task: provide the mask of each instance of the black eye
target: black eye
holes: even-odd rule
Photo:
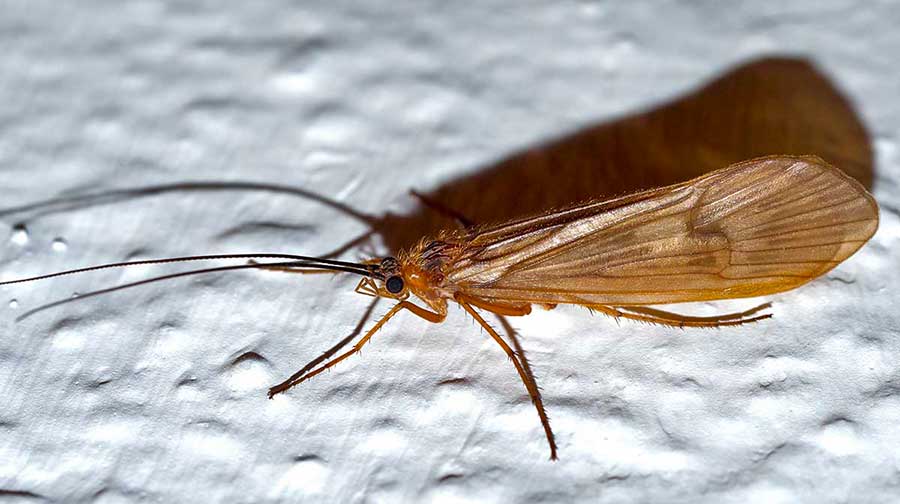
[[[393,294],[400,293],[404,287],[404,283],[402,278],[395,275],[390,277],[386,280],[385,284],[387,291]]]

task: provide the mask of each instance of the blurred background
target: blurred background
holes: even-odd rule
[[[415,190],[479,223],[499,222],[579,202],[682,181],[741,160],[769,154],[814,154],[866,184],[881,204],[881,228],[869,245],[824,278],[773,299],[775,318],[752,326],[709,331],[684,331],[613,321],[572,306],[508,320],[539,381],[560,449],[560,462],[551,463],[537,416],[508,358],[458,309],[440,326],[404,315],[393,320],[359,356],[269,402],[265,390],[379,317],[390,305],[353,294],[354,278],[247,271],[175,280],[31,311],[80,294],[180,268],[142,267],[0,288],[0,498],[11,501],[419,502],[830,501],[890,502],[900,483],[900,389],[897,297],[900,107],[899,33],[895,2],[719,2],[489,1],[467,6],[433,2],[211,2],[86,0],[75,3],[15,0],[3,4],[0,33],[0,269],[2,280],[98,263],[192,254],[268,252],[326,255],[352,260],[396,252],[455,222],[424,207],[409,192]],[[683,314],[706,315],[749,308],[763,299],[668,307]]]

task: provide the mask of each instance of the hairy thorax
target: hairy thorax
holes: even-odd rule
[[[398,259],[402,273],[410,290],[416,295],[430,304],[441,299],[452,298],[456,288],[447,281],[447,267],[453,264],[462,251],[464,247],[459,237],[450,232],[441,233],[436,239],[424,239],[408,251],[401,252]]]

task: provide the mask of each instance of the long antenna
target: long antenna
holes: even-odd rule
[[[79,294],[75,297],[70,297],[45,304],[24,312],[14,319],[18,322],[35,314],[51,308],[77,301],[130,288],[157,282],[193,275],[243,269],[258,269],[270,267],[308,267],[306,261],[291,261],[285,262],[247,264],[213,267],[174,273],[153,277]]]
[[[282,266],[304,268],[313,268],[346,272],[358,274],[364,276],[380,278],[377,265],[372,264],[354,263],[314,257],[288,254],[276,254],[263,253],[259,254],[221,254],[177,257],[111,263],[57,272],[36,276],[0,282],[0,286],[41,280],[55,277],[105,269],[141,265],[224,259],[278,259],[291,261],[290,263],[278,264]],[[231,269],[256,268],[271,266],[266,264],[253,264],[236,267],[209,268],[192,272],[183,272],[182,275]]]

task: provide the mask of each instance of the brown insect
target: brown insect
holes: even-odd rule
[[[793,289],[829,271],[860,248],[877,231],[879,207],[862,185],[817,157],[773,156],[742,162],[683,183],[604,201],[595,201],[496,226],[479,227],[466,224],[463,229],[443,232],[395,256],[355,263],[287,254],[236,254],[183,257],[109,264],[0,283],[4,285],[111,267],[194,260],[248,258],[277,259],[281,262],[243,264],[176,273],[158,279],[201,273],[246,268],[268,268],[295,272],[328,271],[356,273],[362,276],[355,292],[398,301],[350,350],[308,371],[303,370],[269,391],[270,398],[326,370],[360,350],[393,316],[404,310],[435,324],[445,320],[450,300],[460,306],[484,328],[510,358],[535,405],[550,446],[550,459],[556,459],[556,445],[536,386],[518,356],[480,314],[481,310],[504,316],[526,316],[535,304],[550,309],[559,304],[579,305],[615,317],[678,327],[714,327],[738,325],[769,318],[771,314],[758,314],[768,303],[747,311],[708,317],[690,317],[652,308],[648,305],[761,296]],[[454,213],[423,197],[423,201],[447,213]]]

